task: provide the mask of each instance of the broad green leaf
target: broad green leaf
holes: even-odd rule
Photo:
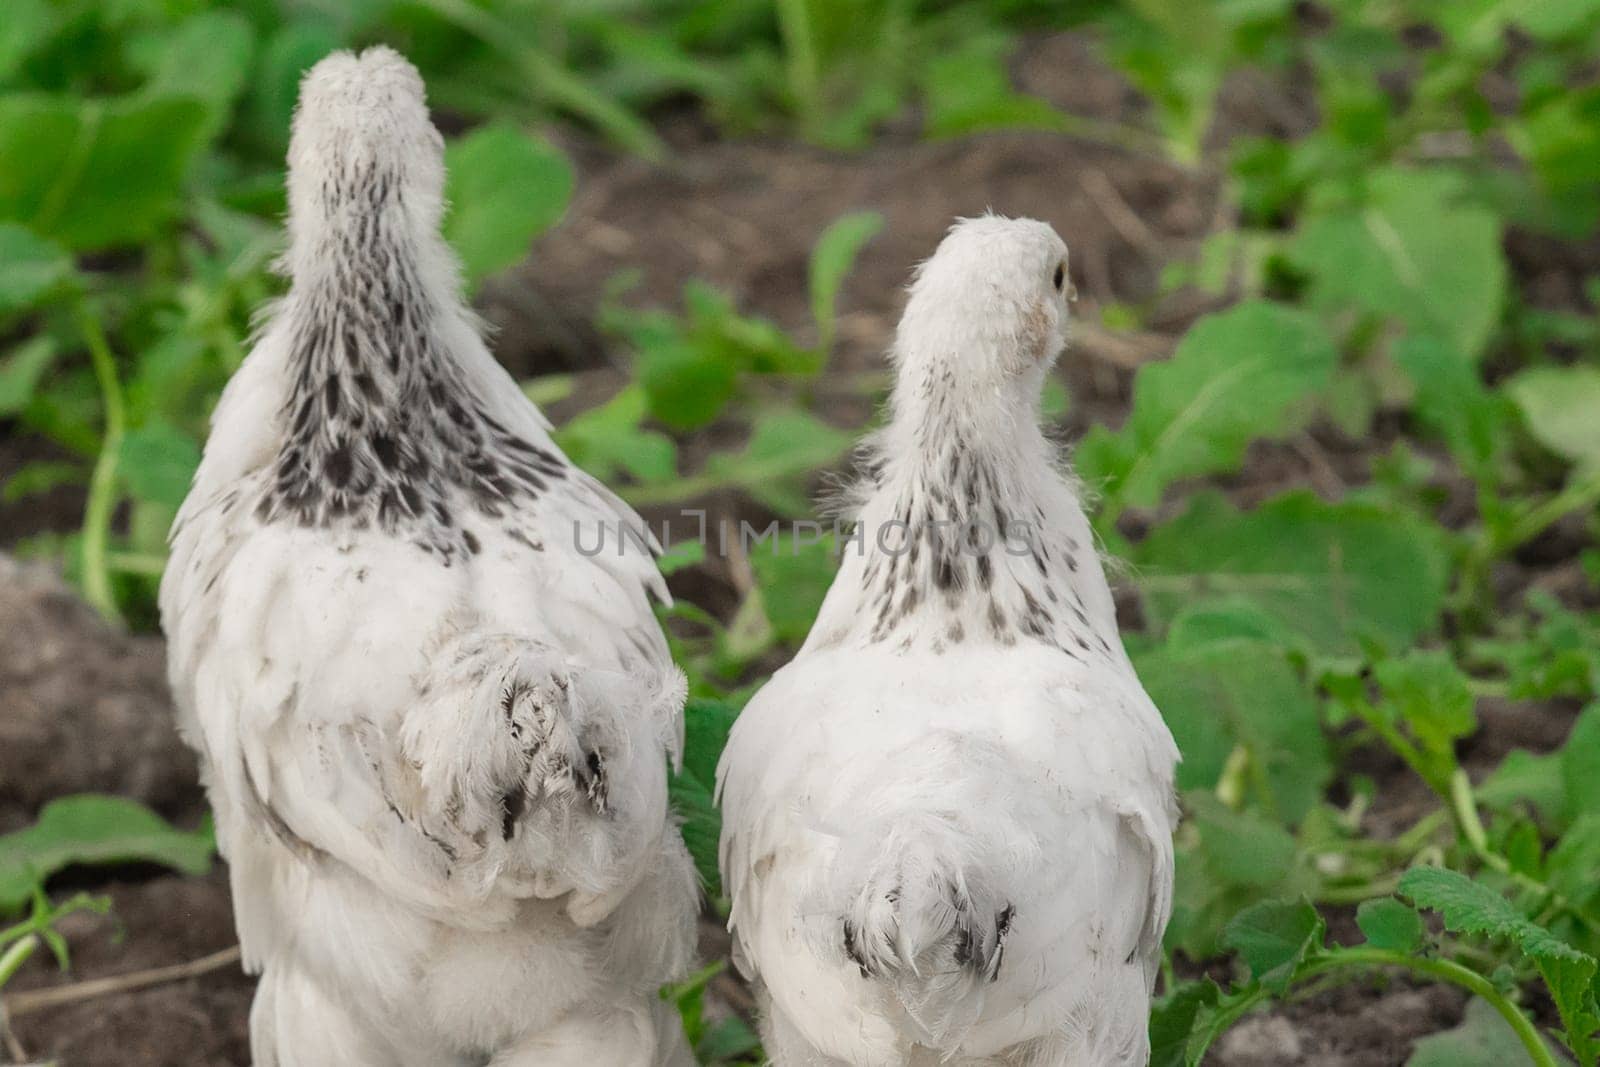
[[[853,443],[852,435],[836,429],[800,410],[776,409],[757,416],[749,444],[738,454],[715,454],[707,460],[706,475],[745,490],[782,516],[800,516],[810,512],[809,500],[799,486],[808,474],[837,460]]]
[[[1313,301],[1327,308],[1353,307],[1397,320],[1417,332],[1448,338],[1456,349],[1474,361],[1480,358],[1498,320],[1506,286],[1506,265],[1500,249],[1500,223],[1493,211],[1464,202],[1453,175],[1391,168],[1370,174],[1364,202],[1310,217],[1303,222],[1288,251],[1295,265],[1312,278]]]
[[[1154,531],[1133,552],[1148,618],[1159,627],[1189,606],[1213,598],[1248,599],[1277,621],[1280,631],[1316,651],[1331,654],[1360,654],[1360,637],[1367,637],[1393,648],[1406,647],[1434,627],[1442,606],[1447,574],[1446,560],[1437,531],[1408,516],[1361,503],[1326,504],[1307,492],[1294,492],[1271,500],[1253,512],[1239,513],[1214,492],[1196,496],[1185,513]]]
[[[831,351],[835,333],[837,295],[862,247],[881,230],[884,220],[880,213],[868,211],[846,215],[834,221],[819,238],[812,252],[809,263],[809,288],[812,314],[819,338],[817,348],[824,355]]]
[[[1211,598],[1183,610],[1172,620],[1167,637],[1168,648],[1190,648],[1233,639],[1281,643],[1282,634],[1277,620],[1248,598]]]
[[[1151,1054],[1148,1067],[1187,1067],[1190,1038],[1204,1010],[1216,1004],[1222,992],[1212,979],[1204,978],[1187,984],[1158,1000],[1153,1007],[1149,1029]]]
[[[20,221],[40,235],[58,241],[75,251],[91,251],[138,242],[150,236],[176,213],[183,181],[203,141],[208,112],[204,104],[189,97],[132,97],[104,100],[17,94],[0,98],[0,160],[0,218]]]
[[[1165,718],[1184,757],[1178,768],[1179,789],[1214,789],[1235,746],[1245,745],[1256,772],[1245,779],[1258,803],[1287,823],[1297,823],[1319,800],[1333,772],[1315,701],[1308,687],[1289,664],[1281,647],[1261,640],[1233,637],[1200,644],[1166,646],[1134,657],[1138,675]]]
[[[685,707],[685,745],[682,770],[672,778],[670,791],[673,807],[680,819],[683,837],[709,896],[716,900],[722,893],[718,867],[720,820],[714,801],[717,765],[738,711],[733,706],[721,701],[690,699]]]
[[[526,258],[532,240],[562,218],[576,182],[571,165],[559,149],[506,123],[496,123],[479,129],[449,146],[446,151],[448,212],[443,232],[461,258],[469,288],[474,288],[485,278]]]
[[[720,1063],[759,1053],[761,1046],[760,1039],[744,1020],[736,1015],[731,1015],[711,1027],[695,1045],[696,1054],[702,1063]]]
[[[193,438],[169,424],[157,422],[129,431],[123,438],[119,454],[118,469],[129,490],[136,498],[176,509],[184,500],[200,461],[200,448]]]
[[[34,887],[53,874],[72,864],[158,863],[195,876],[208,871],[215,846],[209,826],[193,832],[178,830],[137,801],[115,796],[87,794],[61,798],[46,804],[34,826],[0,837],[0,913],[14,911],[27,902]]]
[[[1125,425],[1114,433],[1098,426],[1083,439],[1074,456],[1079,474],[1121,505],[1150,506],[1158,503],[1165,488],[1178,479],[1235,469],[1251,440],[1281,436],[1299,427],[1308,410],[1307,401],[1329,382],[1338,354],[1313,317],[1272,303],[1250,302],[1201,320],[1187,333],[1170,360],[1145,366],[1135,380],[1132,410]]]
[[[143,92],[153,98],[187,96],[201,101],[208,109],[207,136],[215,135],[226,123],[250,73],[255,49],[254,35],[248,20],[239,13],[209,10],[185,19],[170,32],[151,35],[143,40],[144,64],[150,75]]]
[[[1532,368],[1519,374],[1506,383],[1506,390],[1521,411],[1528,430],[1542,445],[1573,463],[1600,469],[1600,420],[1594,416],[1600,411],[1600,368],[1587,365],[1564,366],[1545,366]]]
[[[340,46],[341,40],[336,28],[315,19],[302,16],[286,23],[265,42],[257,69],[250,82],[242,111],[247,130],[253,142],[279,157],[287,147],[293,112],[301,78],[317,62]]]
[[[1286,991],[1297,968],[1321,949],[1325,925],[1320,915],[1310,903],[1302,901],[1265,901],[1245,910],[1228,924],[1223,935],[1224,943],[1237,951],[1250,968],[1253,977],[1269,990],[1280,994]]]
[[[809,632],[837,569],[832,538],[808,530],[804,535],[791,525],[768,546],[750,550],[749,559],[761,596],[763,608],[776,638],[792,644],[801,643]]]
[[[1178,840],[1173,913],[1164,939],[1167,946],[1197,959],[1207,959],[1219,951],[1218,939],[1227,921],[1244,908],[1268,897],[1296,896],[1316,889],[1317,877],[1299,861],[1295,839],[1282,824],[1253,809],[1234,811],[1209,790],[1192,790],[1184,793],[1185,831]]]
[[[1550,852],[1547,859],[1548,879],[1551,887],[1582,908],[1600,897],[1600,809],[1578,809],[1575,819]]]
[[[1456,933],[1475,934],[1508,940],[1536,965],[1549,990],[1580,1063],[1593,1063],[1600,1046],[1591,1036],[1600,1025],[1600,1016],[1591,984],[1596,972],[1596,960],[1528,919],[1503,895],[1457,871],[1417,866],[1402,876],[1398,892],[1418,905],[1441,913],[1446,929]]]
[[[1470,735],[1476,728],[1475,701],[1469,680],[1445,651],[1413,651],[1401,657],[1380,661],[1374,669],[1374,675],[1385,698],[1427,751],[1449,756],[1456,740]]]
[[[1566,790],[1564,786],[1560,754],[1536,754],[1520,749],[1512,750],[1495,770],[1474,792],[1478,800],[1492,810],[1509,811],[1524,803],[1530,805],[1548,820],[1559,821],[1566,809]]]
[[[1566,800],[1566,810],[1571,818],[1587,812],[1600,811],[1600,702],[1590,704],[1582,710],[1572,728],[1560,754],[1562,779]]]
[[[60,486],[84,484],[88,479],[87,471],[79,463],[41,461],[25,464],[0,483],[0,503],[14,503],[29,496],[46,493]]]
[[[1532,167],[1546,196],[1553,201],[1557,225],[1575,238],[1588,235],[1600,215],[1593,192],[1594,184],[1600,180],[1600,86],[1590,85],[1569,87],[1563,83],[1561,91],[1550,93],[1540,106],[1508,131],[1519,152]]]
[[[48,335],[41,334],[19,345],[0,359],[0,418],[11,417],[22,411],[32,398],[42,377],[56,356],[57,351],[55,343]]]
[[[1474,998],[1467,1003],[1464,1021],[1455,1028],[1418,1039],[1404,1067],[1526,1067],[1533,1062],[1517,1034],[1494,1007],[1480,998]]]
[[[0,86],[7,86],[16,74],[20,65],[30,54],[47,40],[56,28],[59,15],[52,11],[48,0],[6,0],[5,18],[0,19]]]
[[[1421,945],[1425,931],[1420,917],[1415,909],[1392,897],[1363,901],[1357,909],[1356,921],[1368,943],[1378,948],[1409,954]]]
[[[1251,812],[1235,812],[1219,805],[1193,813],[1201,836],[1201,853],[1207,870],[1224,885],[1268,890],[1278,885],[1291,873],[1296,855],[1295,841],[1282,826]]]
[[[557,432],[556,441],[572,460],[599,480],[609,482],[622,470],[644,484],[669,481],[677,474],[677,450],[674,441],[659,432],[643,429],[640,425],[646,414],[647,402],[643,389],[630,384],[610,400],[575,417]]]
[[[28,309],[72,276],[75,268],[69,255],[58,246],[35,235],[25,227],[12,223],[0,223],[0,289],[0,319]]]
[[[1009,41],[998,35],[971,38],[960,48],[929,57],[920,76],[927,107],[926,127],[928,136],[936,138],[956,137],[984,130],[1007,128],[1060,130],[1067,124],[1064,116],[1044,100],[1015,91],[1006,64]]]
[[[666,547],[656,560],[657,569],[667,578],[678,572],[700,564],[704,561],[706,554],[706,545],[698,540],[687,540]]]
[[[683,338],[671,337],[639,352],[638,379],[648,398],[650,413],[673,429],[688,430],[703,426],[715,419],[733,396],[738,383],[738,366],[718,353]]]
[[[1507,5],[1509,18],[1534,38],[1541,41],[1557,40],[1593,27],[1600,19],[1600,0],[1511,0]]]
[[[1477,480],[1483,481],[1492,475],[1492,464],[1502,449],[1507,420],[1505,403],[1500,394],[1490,391],[1469,359],[1435,336],[1409,335],[1396,344],[1394,355],[1397,363],[1418,388],[1413,405],[1419,419],[1441,436],[1463,468]]]

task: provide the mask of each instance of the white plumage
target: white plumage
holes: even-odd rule
[[[303,82],[290,153],[290,294],[267,316],[257,345],[220,400],[202,467],[176,524],[160,601],[182,731],[200,755],[232,881],[246,966],[263,974],[250,1024],[258,1067],[691,1064],[675,1014],[655,990],[684,970],[692,953],[697,896],[692,866],[667,810],[666,768],[681,746],[683,685],[648,602],[666,593],[649,552],[617,540],[637,516],[558,452],[543,417],[492,359],[459,296],[455,262],[440,235],[444,162],[416,70],[391,50],[328,57]],[[585,553],[605,529],[607,551]]]
[[[1146,1063],[1149,998],[1172,900],[1175,745],[1120,646],[1113,603],[1079,498],[1039,428],[1038,400],[1045,375],[1066,340],[1066,248],[1047,224],[988,216],[959,223],[917,273],[892,353],[897,373],[890,420],[872,444],[856,517],[859,528],[802,652],[758,693],[737,720],[720,768],[723,875],[732,895],[736,951],[760,990],[768,1052],[777,1066],[938,1064],[1096,1067]]]

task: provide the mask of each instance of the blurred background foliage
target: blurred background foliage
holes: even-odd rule
[[[450,237],[472,288],[519,263],[574,196],[575,169],[550,130],[652,161],[672,155],[660,118],[690,110],[719,137],[800,140],[837,153],[1011,128],[1088,139],[1216,183],[1220,225],[1162,262],[1160,291],[1202,293],[1213,308],[1135,372],[1125,413],[1091,427],[1074,450],[1104,544],[1124,560],[1129,651],[1183,748],[1179,891],[1155,1036],[1157,1063],[1196,1063],[1223,1028],[1263,1001],[1338,968],[1397,967],[1471,989],[1488,1007],[1469,1012],[1453,1063],[1504,1063],[1507,1046],[1538,1063],[1600,1056],[1593,957],[1600,952],[1600,557],[1594,538],[1600,490],[1600,274],[1600,0],[1090,0],[325,0],[7,0],[0,22],[0,435],[50,444],[4,476],[0,499],[20,505],[62,485],[82,488],[82,520],[15,547],[58,562],[105,616],[148,629],[169,525],[198,459],[210,407],[247,350],[252,315],[276,293],[284,150],[300,73],[331,49],[386,41],[420,65],[449,142]],[[809,330],[797,338],[704,281],[686,280],[678,309],[636,307],[620,278],[594,325],[630,355],[628,382],[564,421],[558,438],[573,458],[647,510],[730,494],[762,518],[808,518],[819,471],[841,471],[859,429],[820,404],[851,266],[884,219],[860,211],[818,234],[808,270]],[[665,614],[693,686],[688,759],[677,802],[716,905],[712,770],[739,703],[802,640],[833,571],[832,539],[743,559],[734,597],[683,597]],[[0,906],[35,913],[0,937],[0,949],[48,936],[51,904],[35,888],[65,863],[145,858],[194,869],[188,832],[152,833],[144,812],[91,798],[0,844]],[[1082,31],[1144,101],[1133,124],[1074,114],[1015,88],[1011,63],[1020,40],[1064,30]],[[1322,428],[1365,443],[1363,478],[1287,486],[1242,505],[1218,493],[1267,445],[1301,448]],[[1549,752],[1512,748],[1486,775],[1464,767],[1486,701],[1570,720],[1571,740]],[[746,1023],[702,1012],[711,969],[675,991],[706,1062],[736,1062],[755,1053]],[[1510,247],[1521,241],[1589,265],[1565,300],[1531,300]],[[1217,135],[1219,101],[1242,80],[1269,114],[1281,102],[1282,132]],[[1375,826],[1377,751],[1430,797],[1397,825]],[[1115,337],[1141,334],[1149,307],[1104,303],[1092,328]],[[1324,945],[1325,919],[1361,905],[1355,945]],[[702,546],[671,546],[663,566],[679,578],[707,565]],[[526,384],[542,404],[570,398],[571,375],[549,373]],[[1559,534],[1560,593],[1528,577]],[[887,377],[852,375],[849,388],[876,399]],[[1044,407],[1056,419],[1070,402],[1057,384]],[[1239,964],[1201,969],[1232,948]]]

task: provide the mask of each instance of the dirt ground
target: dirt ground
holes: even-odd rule
[[[1129,338],[1086,326],[1061,367],[1073,399],[1068,438],[1095,421],[1121,419],[1134,367],[1164,354],[1189,322],[1215,305],[1191,292],[1155,298],[1158,270],[1228,219],[1218,202],[1216,178],[1088,141],[1040,134],[995,134],[926,145],[898,136],[864,154],[843,156],[778,141],[719,142],[693,116],[668,116],[664,125],[678,152],[666,165],[619,158],[581,138],[567,139],[580,170],[579,194],[565,222],[537,243],[528,264],[489,285],[480,307],[498,330],[497,351],[518,375],[575,371],[581,380],[576,399],[553,409],[557,420],[620,385],[622,357],[592,327],[598,296],[617,271],[643,267],[630,301],[674,305],[683,279],[701,277],[727,289],[739,305],[807,338],[806,255],[821,229],[843,212],[875,208],[888,225],[866,248],[843,292],[839,350],[830,374],[878,369],[910,266],[929,252],[952,217],[993,210],[1048,219],[1067,238],[1086,323],[1111,301],[1149,307],[1149,332]],[[91,789],[136,796],[183,825],[196,825],[206,810],[189,755],[171,728],[160,637],[115,635],[53,577],[0,559],[0,833],[24,825],[50,797]],[[250,982],[233,963],[197,977],[17,1015],[12,1028],[29,1055],[71,1067],[245,1064]],[[197,960],[234,944],[225,871],[192,880],[146,869],[70,872],[57,882],[110,894],[113,916],[75,915],[63,925],[74,952],[73,974],[62,976],[41,957],[21,971],[10,991],[25,992]],[[1207,1059],[1220,1067],[1390,1067],[1404,1062],[1414,1039],[1458,1024],[1464,1003],[1453,990],[1368,981],[1330,990],[1243,1023]],[[1022,85],[1079,115],[1120,123],[1138,115],[1139,100],[1075,35],[1033,41],[1017,62]],[[1322,428],[1294,445],[1256,449],[1245,472],[1223,485],[1245,503],[1296,484],[1332,494],[1366,479],[1373,446]],[[1561,743],[1573,708],[1491,707],[1467,757],[1478,770],[1515,746],[1545,750]],[[1512,247],[1527,296],[1560,301],[1600,252],[1567,263],[1533,241]],[[74,527],[82,500],[69,488],[22,507],[0,507],[0,549],[43,530]],[[1290,98],[1260,112],[1248,85],[1226,96],[1219,128],[1294,132],[1309,120]],[[1560,588],[1578,549],[1558,542],[1505,577],[1508,591],[1534,581]],[[1373,754],[1361,770],[1376,777],[1390,818],[1423,801],[1398,763]],[[717,573],[689,572],[673,582],[702,603],[727,602]],[[40,451],[0,429],[0,480]],[[859,402],[832,408],[841,423],[859,424],[871,410]]]

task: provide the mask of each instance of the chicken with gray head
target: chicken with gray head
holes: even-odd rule
[[[491,357],[460,294],[457,264],[442,237],[444,156],[417,71],[393,50],[327,57],[303,80],[289,157],[289,294],[267,314],[252,353],[225,390],[196,480],[176,522],[160,601],[181,728],[199,755],[230,873],[245,966],[262,974],[250,1021],[257,1067],[692,1065],[675,1012],[656,993],[689,964],[698,901],[692,865],[667,809],[667,767],[681,749],[683,682],[650,607],[666,590],[630,509],[561,455],[541,414]],[[582,550],[600,530],[624,543],[602,553]]]

